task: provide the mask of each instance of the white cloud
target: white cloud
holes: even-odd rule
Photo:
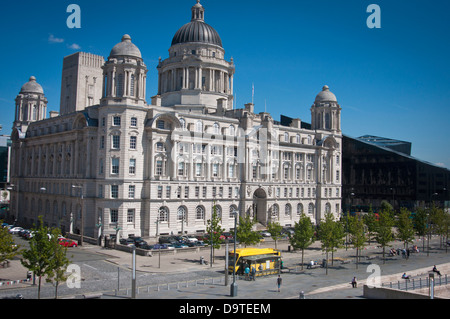
[[[65,40],[61,38],[57,38],[52,34],[50,34],[48,40],[49,43],[63,43],[64,41]]]
[[[74,50],[80,50],[81,48],[81,46],[75,43],[74,43],[68,47],[71,49]]]

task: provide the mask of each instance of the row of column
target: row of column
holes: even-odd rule
[[[103,97],[129,97],[141,99],[145,100],[146,96],[146,77],[145,72],[142,72],[139,68],[138,70],[130,69],[119,71],[114,67],[112,70],[104,74],[104,82]]]
[[[233,83],[234,81],[233,76],[224,71],[216,69],[204,69],[201,67],[186,67],[182,68],[176,68],[167,70],[161,73],[159,77],[159,90],[158,88],[159,95],[169,92],[188,89],[200,89],[204,91],[225,93],[229,94],[233,94]],[[193,80],[190,79],[193,74]],[[177,80],[181,81],[177,84]]]

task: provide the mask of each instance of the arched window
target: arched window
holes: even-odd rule
[[[310,203],[308,206],[308,214],[309,214],[313,215],[314,213],[314,204]]]
[[[271,214],[272,218],[278,218],[279,214],[279,208],[278,204],[274,204],[272,207],[272,211]]]
[[[169,220],[169,212],[168,208],[163,206],[162,208],[161,206],[158,212],[158,221],[161,222],[168,222]]]
[[[229,130],[229,134],[230,136],[234,136],[235,134],[235,127],[232,125],[230,125]]]
[[[186,211],[186,207],[182,206],[180,206],[177,211],[177,220],[180,221],[185,221],[187,220]]]
[[[213,134],[220,134],[220,125],[218,123],[214,123],[213,126]]]
[[[213,207],[213,211],[211,212],[215,213],[214,212],[216,213],[216,217],[220,220],[222,220],[222,210],[221,206],[217,205],[216,205],[214,206]]]
[[[291,216],[292,208],[290,204],[286,204],[285,207],[285,216]]]
[[[195,131],[198,132],[203,132],[203,123],[200,121],[199,120],[196,124],[196,128]]]
[[[186,123],[185,119],[181,118],[179,120],[181,128],[181,129],[185,130],[183,129],[186,129]]]
[[[237,212],[238,214],[238,210],[236,206],[237,205],[231,205],[229,209],[229,217],[230,219],[234,219],[235,218],[234,213]]]
[[[300,202],[298,205],[297,203],[297,215],[301,215],[303,212],[303,206]]]
[[[130,88],[130,96],[134,97],[135,95],[135,75],[133,74],[131,75]]]
[[[331,205],[330,203],[326,203],[325,208],[325,212],[326,214],[331,213]]]
[[[205,210],[203,206],[197,206],[196,211],[196,219],[199,220],[204,220],[205,216]]]
[[[117,78],[117,86],[116,91],[117,89],[117,95],[118,97],[122,97],[124,93],[124,78],[123,74],[119,74]]]

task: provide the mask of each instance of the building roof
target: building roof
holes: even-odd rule
[[[192,17],[191,21],[183,26],[178,30],[173,38],[172,42],[172,46],[178,44],[195,42],[200,43],[204,43],[216,45],[222,47],[222,41],[219,35],[215,29],[209,25],[204,21],[204,9],[202,5],[198,1],[192,8]]]
[[[360,140],[362,140],[366,142],[389,148],[407,155],[411,155],[411,148],[412,144],[410,142],[397,140],[381,137],[370,135],[365,135],[357,138]]]
[[[33,76],[31,76],[29,80],[29,82],[25,83],[22,87],[20,93],[35,93],[44,94],[44,92],[42,86],[36,82],[36,78]]]
[[[322,91],[316,96],[315,103],[328,102],[336,102],[337,104],[337,99],[335,95],[330,91],[328,86],[326,84],[322,89]]]
[[[111,57],[124,56],[128,56],[133,57],[142,58],[142,56],[141,52],[138,47],[134,44],[132,43],[131,38],[128,34],[125,34],[122,38],[121,42],[115,45],[111,51],[110,55],[110,59]]]

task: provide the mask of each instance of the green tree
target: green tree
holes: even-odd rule
[[[427,235],[428,225],[428,213],[426,209],[422,208],[418,208],[414,216],[413,222],[415,231],[418,236],[422,236],[423,240],[423,251],[425,251],[425,236]]]
[[[442,245],[445,237],[447,233],[447,227],[446,222],[447,224],[446,218],[447,220],[448,215],[444,210],[440,208],[434,207],[434,212],[432,216],[432,220],[434,227],[434,232],[438,235],[440,236],[440,248],[442,248]]]
[[[252,219],[250,215],[245,216],[247,217],[239,217],[239,224],[236,228],[236,235],[237,239],[239,242],[244,244],[244,246],[256,244],[260,242],[260,238],[259,234],[255,231],[253,231],[253,226],[255,225],[255,221]]]
[[[378,224],[376,228],[376,234],[375,238],[378,244],[382,245],[383,251],[383,265],[385,262],[385,247],[394,239],[394,235],[392,231],[392,227],[394,226],[394,220],[392,216],[391,211],[387,209],[385,209],[380,212],[379,217]]]
[[[33,236],[29,242],[30,248],[23,251],[21,262],[23,266],[33,272],[38,278],[38,299],[40,299],[41,281],[43,276],[51,275],[53,265],[54,251],[54,246],[49,238],[49,229],[43,225],[42,215],[38,217],[39,226],[38,226],[33,229]]]
[[[294,229],[294,233],[289,240],[294,249],[301,249],[302,253],[302,262],[301,260],[302,269],[303,271],[304,257],[304,250],[308,248],[310,245],[314,243],[315,238],[314,237],[315,229],[312,223],[310,218],[303,213],[302,213],[298,222],[295,222]]]
[[[9,233],[8,228],[4,227],[0,227],[0,263],[2,263],[13,258],[17,255],[19,254],[19,246],[14,243],[13,236]],[[0,220],[0,224],[3,224],[3,221]]]
[[[212,245],[212,256],[211,263],[214,263],[215,249],[219,249],[221,241],[220,237],[224,231],[225,229],[221,227],[220,223],[221,221],[220,216],[218,216],[217,211],[217,207],[214,203],[212,217],[211,219],[207,221],[207,227],[206,231],[210,236],[210,243],[208,243]]]
[[[282,226],[277,222],[269,222],[267,226],[267,231],[271,234],[271,238],[274,240],[275,246],[275,250],[277,247],[277,240],[281,238],[282,237],[281,233],[282,229]]]
[[[366,237],[364,229],[364,223],[362,219],[361,219],[357,216],[349,216],[348,225],[351,241],[353,246],[356,250],[356,268],[358,268],[359,258],[361,251],[364,246],[366,241]]]
[[[376,228],[378,223],[376,214],[373,211],[371,206],[368,213],[369,214],[364,215],[363,220],[365,225],[366,225],[368,232],[368,237],[369,245],[372,238],[372,234],[376,232]]]
[[[408,243],[413,242],[414,236],[415,234],[413,225],[413,221],[411,217],[411,212],[409,211],[405,208],[401,208],[400,210],[400,214],[398,215],[397,228],[397,238],[403,241],[404,242],[404,246],[407,250],[408,248]]]
[[[345,235],[344,226],[342,223],[335,221],[332,213],[328,213],[325,215],[325,219],[322,220],[319,226],[319,238],[321,242],[322,246],[322,250],[326,252],[326,261],[327,259],[326,268],[326,274],[328,274],[328,256],[329,252],[334,252],[335,248],[341,247],[343,244]]]

